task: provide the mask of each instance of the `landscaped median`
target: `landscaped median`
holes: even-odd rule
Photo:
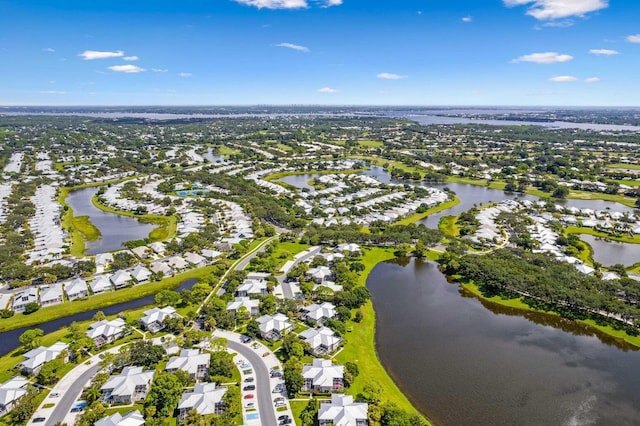
[[[367,382],[375,381],[379,383],[383,389],[382,400],[395,403],[401,409],[409,413],[421,415],[397,386],[378,359],[375,344],[375,312],[371,301],[368,301],[361,309],[364,317],[360,323],[349,321],[347,325],[352,331],[345,335],[345,346],[334,360],[343,365],[347,362],[352,362],[357,364],[360,372],[349,389],[348,393],[354,395],[361,394]],[[378,263],[389,260],[394,259],[393,248],[365,248],[362,260],[365,268],[360,277],[360,285],[366,285],[367,277]]]
[[[69,301],[54,306],[43,308],[29,315],[17,314],[10,318],[0,320],[0,333],[22,327],[32,326],[79,313],[130,301],[155,294],[164,289],[174,289],[182,282],[189,279],[203,279],[213,271],[216,266],[207,266],[202,268],[191,270],[157,282],[136,285],[132,287],[114,291],[91,296],[82,300]]]

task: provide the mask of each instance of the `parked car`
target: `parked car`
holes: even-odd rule
[[[58,393],[53,393],[48,396],[51,398],[56,398],[60,396],[60,394]]]
[[[255,403],[253,402],[249,402],[245,404],[245,408],[253,408],[255,407]]]
[[[240,341],[243,343],[248,343],[252,341],[253,339],[251,337],[244,335],[243,334],[240,338]]]
[[[242,398],[247,399],[253,399],[254,397],[254,395],[252,394],[247,394]]]
[[[277,418],[278,421],[282,421],[288,419],[289,419],[289,415],[282,415]]]
[[[269,356],[270,353],[268,352],[264,352],[262,355],[262,357],[266,357]]]
[[[244,386],[243,391],[252,391],[256,389],[255,385],[246,385],[248,386]]]
[[[270,375],[272,378],[275,377],[280,377],[282,376],[282,372],[279,370],[271,370]]]
[[[47,419],[44,417],[38,417],[33,419],[33,422],[36,423],[44,422]]]
[[[272,393],[279,393],[283,391],[283,387],[281,384],[277,384],[272,391]]]
[[[287,418],[287,419],[280,421],[279,425],[287,425],[292,423],[292,419],[291,418]]]
[[[244,379],[244,381],[245,383],[249,383],[254,382],[254,378],[252,377],[248,377]]]

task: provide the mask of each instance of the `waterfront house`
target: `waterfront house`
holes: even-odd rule
[[[157,275],[162,274],[163,277],[169,277],[173,275],[173,269],[164,261],[157,260],[159,261],[150,262],[150,269],[153,273]]]
[[[131,283],[132,277],[129,271],[125,270],[117,270],[110,278],[111,282],[116,289],[125,287]]]
[[[140,320],[141,325],[146,329],[152,333],[158,332],[164,328],[164,320],[168,318],[173,318],[178,317],[175,308],[169,306],[162,308],[155,307],[144,312],[144,316]]]
[[[64,285],[64,290],[69,300],[74,300],[87,297],[88,295],[88,287],[86,281],[83,279],[78,277],[69,282]]]
[[[95,278],[89,285],[90,288],[93,294],[100,294],[106,292],[104,291],[109,291],[113,290],[112,283],[111,285],[110,275],[100,275],[95,277]]]
[[[331,360],[327,360],[319,358],[314,358],[312,364],[307,364],[303,366],[302,374],[304,379],[303,391],[318,393],[323,393],[339,391],[343,389],[344,366],[333,364]]]
[[[206,258],[196,253],[192,252],[189,252],[184,254],[184,259],[189,263],[195,267],[202,267],[202,266],[206,265]]]
[[[340,337],[336,336],[332,330],[326,327],[322,327],[317,329],[313,328],[308,329],[300,333],[299,337],[310,345],[311,353],[316,356],[323,356],[335,352],[339,347],[342,341]]]
[[[130,273],[134,280],[138,283],[142,283],[147,281],[151,278],[152,274],[152,272],[148,269],[140,265],[136,265],[131,271]]]
[[[12,305],[12,308],[14,311],[19,313],[24,312],[26,305],[30,303],[39,303],[38,294],[38,288],[31,287],[19,292],[15,294]]]
[[[86,333],[87,337],[93,339],[95,346],[98,347],[104,344],[112,343],[116,340],[123,337],[125,333],[125,321],[121,318],[117,318],[111,321],[105,320],[99,321],[91,324],[89,329]]]
[[[55,305],[59,304],[63,302],[63,288],[62,283],[55,283],[50,285],[44,286],[41,287],[40,296],[40,305],[43,307]]]
[[[352,395],[333,394],[330,401],[326,400],[321,401],[318,413],[318,426],[325,426],[333,425],[337,426],[368,426],[368,403],[354,403]]]

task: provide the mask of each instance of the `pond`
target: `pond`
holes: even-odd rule
[[[515,310],[481,302],[474,297],[464,294],[457,285],[448,283],[435,264],[407,260],[402,263],[382,262],[372,272],[367,282],[376,312],[376,348],[383,365],[416,407],[438,425],[623,425],[640,424],[640,352],[607,336],[598,337],[591,328],[558,317]]]
[[[320,174],[300,174],[296,175],[288,175],[276,180],[282,182],[286,183],[300,189],[307,189],[313,191],[315,188],[308,183],[310,180],[315,179],[321,176]]]
[[[106,212],[103,211],[94,206],[91,200],[98,190],[98,188],[87,188],[78,190],[71,191],[66,199],[66,203],[72,208],[75,216],[89,216],[90,220],[100,231],[102,235],[98,241],[86,242],[87,249],[85,253],[90,255],[105,252],[122,249],[122,243],[132,240],[137,240],[147,238],[149,234],[157,225],[141,223],[137,219],[129,217]]]
[[[0,340],[3,344],[0,347],[0,356],[6,355],[20,346],[18,338],[24,331],[34,328],[39,328],[43,330],[45,335],[61,328],[68,326],[75,321],[83,321],[90,320],[98,311],[102,311],[106,316],[115,315],[125,311],[140,308],[144,306],[155,304],[155,295],[151,295],[102,308],[91,310],[65,317],[49,321],[38,325],[20,328],[0,333]],[[196,279],[189,279],[182,282],[174,291],[179,292],[184,289],[190,289],[199,281]],[[79,302],[64,302],[67,303],[81,303]]]
[[[610,266],[616,264],[622,264],[628,267],[640,261],[640,244],[623,243],[609,240],[599,239],[593,235],[581,234],[580,239],[588,243],[593,248],[593,259],[605,266]]]
[[[222,155],[217,155],[213,154],[213,148],[208,148],[207,152],[203,155],[203,157],[213,163],[224,162],[224,156]]]

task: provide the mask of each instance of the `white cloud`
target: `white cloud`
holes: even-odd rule
[[[593,77],[583,80],[587,83],[596,83],[601,81],[602,80],[598,77]]]
[[[192,77],[193,74],[191,73],[186,72],[182,72],[178,74],[180,75],[179,76],[183,78],[187,78]]]
[[[572,26],[574,25],[574,21],[570,19],[565,19],[567,20],[555,21],[546,22],[541,26],[544,27],[563,28],[567,28]],[[536,27],[536,29],[541,29],[538,27]]]
[[[168,69],[162,69],[152,68],[151,71],[153,72],[160,73],[164,73],[168,72]]]
[[[398,80],[403,79],[408,77],[396,74],[384,72],[376,75],[377,78],[391,80]]]
[[[40,91],[39,93],[44,94],[59,95],[63,95],[67,93],[63,91],[50,90],[48,91]]]
[[[85,60],[105,59],[110,58],[121,57],[125,55],[123,51],[108,52],[110,51],[97,51],[87,50],[80,54],[79,55]]]
[[[637,35],[630,35],[626,38],[628,42],[635,43],[640,43],[640,34],[635,34]]]
[[[541,53],[535,53],[521,56],[511,61],[512,63],[527,62],[531,62],[541,64],[547,64],[556,63],[567,62],[573,59],[573,56],[565,54],[560,54],[556,52],[545,52]]]
[[[277,47],[282,47],[295,50],[304,52],[308,52],[310,51],[307,47],[290,43],[280,43],[275,46]]]
[[[329,93],[334,94],[332,93],[336,93],[340,92],[336,89],[328,87],[323,87],[325,88],[318,89],[318,92],[323,93]]]
[[[588,52],[595,55],[602,55],[606,56],[617,55],[620,53],[618,51],[609,49],[592,49]]]
[[[466,23],[469,23],[473,21],[473,17],[469,16],[466,16],[461,19],[461,20]]]
[[[548,80],[555,82],[572,82],[577,81],[577,78],[573,76],[556,76],[551,78]]]
[[[41,49],[45,52],[55,52],[55,49],[49,47],[47,48],[46,48]]]
[[[565,18],[574,16],[583,17],[588,13],[607,8],[609,5],[609,0],[503,0],[504,4],[509,7],[528,5],[527,14],[539,20],[551,20]]]
[[[324,7],[329,7],[342,5],[343,4],[343,0],[326,0],[325,3]]]
[[[122,59],[126,61],[136,61],[140,58],[137,56],[126,56],[122,58]]]
[[[108,67],[111,71],[117,72],[128,73],[138,73],[146,71],[146,70],[140,67],[134,65],[128,64],[126,65],[116,65]]]
[[[306,0],[235,0],[236,2],[250,6],[258,7],[256,8],[260,9],[264,8],[269,9],[296,9],[309,7]]]

